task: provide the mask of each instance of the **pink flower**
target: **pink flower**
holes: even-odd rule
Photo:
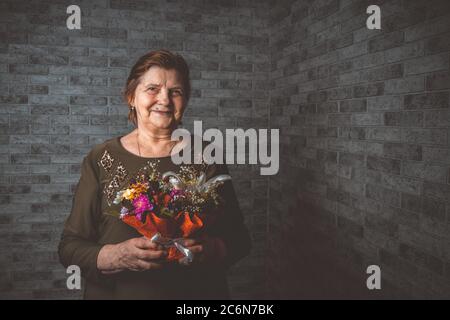
[[[138,197],[134,199],[132,203],[135,209],[135,213],[139,218],[143,212],[152,210],[153,208],[153,204],[151,203],[150,202],[147,196],[148,195],[143,194]]]

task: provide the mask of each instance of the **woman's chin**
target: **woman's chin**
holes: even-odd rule
[[[160,120],[156,121],[152,121],[150,122],[152,126],[153,127],[157,129],[162,129],[160,130],[168,129],[172,128],[175,121],[173,120]]]

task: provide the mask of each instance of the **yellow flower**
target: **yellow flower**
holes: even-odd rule
[[[126,189],[123,194],[122,197],[128,200],[132,200],[134,197],[134,190],[132,189]]]
[[[131,187],[136,195],[138,195],[147,191],[148,187],[147,185],[139,182],[137,183],[132,185]]]

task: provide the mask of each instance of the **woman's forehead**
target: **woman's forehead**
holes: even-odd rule
[[[141,78],[141,83],[144,85],[152,84],[165,85],[177,85],[181,86],[181,79],[178,72],[174,69],[165,69],[157,66],[153,66],[143,74]]]

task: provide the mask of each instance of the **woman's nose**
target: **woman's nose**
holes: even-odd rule
[[[159,91],[158,98],[159,105],[160,104],[165,105],[168,105],[170,101],[169,100],[169,91],[163,88]]]

